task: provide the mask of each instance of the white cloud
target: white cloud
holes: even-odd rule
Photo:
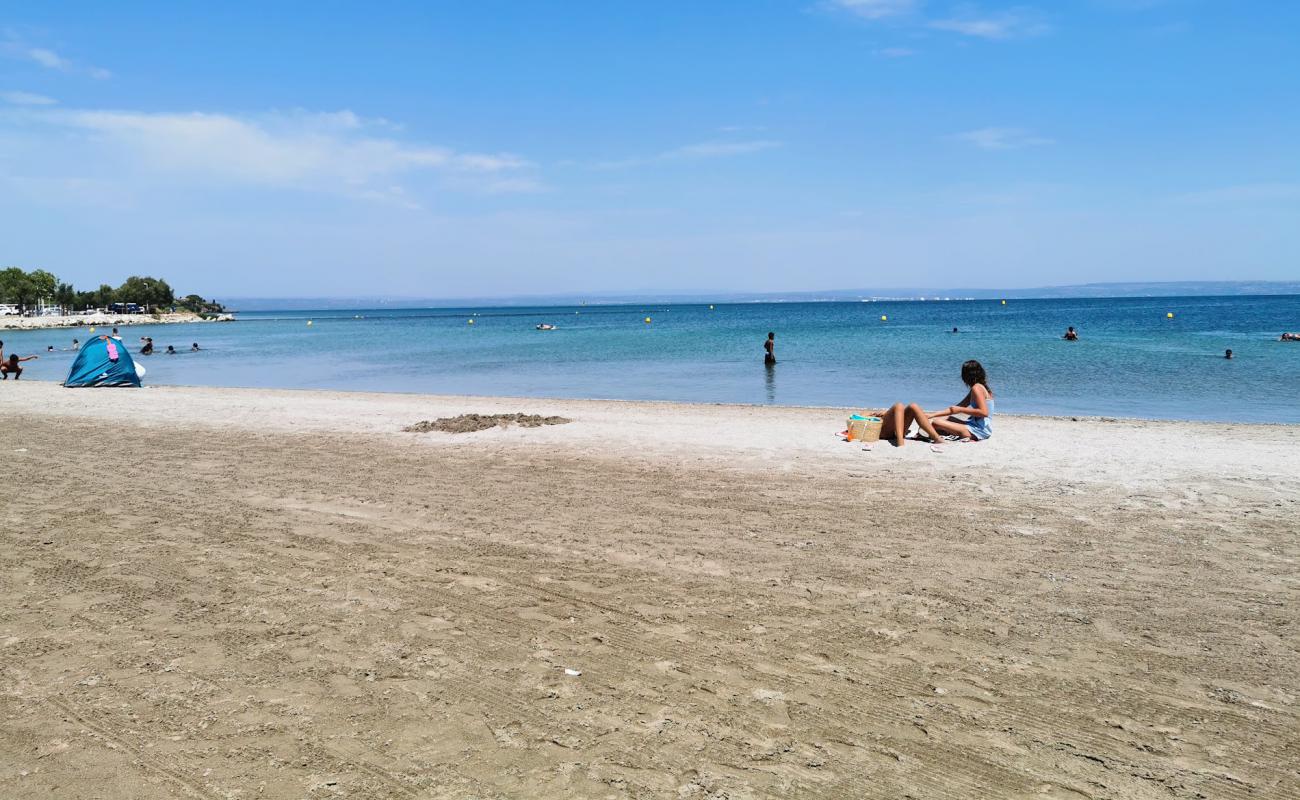
[[[667,162],[731,157],[756,153],[782,146],[782,142],[771,140],[757,140],[737,141],[715,140],[681,146],[652,155],[597,162],[591,165],[598,169],[621,169]]]
[[[67,73],[81,73],[97,79],[106,79],[112,76],[110,71],[99,67],[79,64],[63,56],[49,48],[31,45],[11,30],[6,30],[0,40],[0,56],[33,63],[45,68]]]
[[[969,8],[965,8],[951,17],[931,21],[928,27],[973,37],[994,40],[1004,40],[1030,37],[1044,34],[1051,30],[1050,26],[1044,21],[1039,13],[1027,8],[1014,8],[999,13],[987,14],[980,14]]]
[[[750,141],[712,141],[683,146],[663,153],[660,157],[667,160],[725,157],[755,153],[779,147],[781,143],[776,141],[768,140],[754,140]]]
[[[1300,183],[1273,182],[1266,183],[1242,184],[1198,191],[1175,196],[1177,202],[1199,205],[1242,204],[1255,202],[1280,203],[1300,200]]]
[[[847,12],[868,20],[875,20],[905,15],[918,10],[921,4],[920,0],[829,0],[830,7]]]
[[[67,70],[71,68],[71,63],[52,51],[44,48],[31,47],[17,51],[20,55],[24,54],[31,60],[49,69]]]
[[[329,192],[360,198],[390,200],[405,205],[415,204],[400,182],[430,173],[456,188],[496,193],[537,190],[536,179],[519,173],[531,166],[523,158],[507,153],[475,153],[392,138],[386,125],[363,120],[351,112],[313,113],[304,111],[248,116],[208,113],[154,113],[112,110],[66,110],[33,108],[0,112],[0,128],[11,138],[22,134],[25,149],[50,171],[64,169],[63,176],[79,168],[100,176],[109,171],[125,185],[164,184],[189,188],[244,186]]]
[[[1002,127],[987,127],[954,134],[951,138],[987,150],[1007,150],[1051,144],[1051,139],[1041,137],[1023,129]]]
[[[34,106],[44,106],[53,105],[58,102],[53,99],[42,95],[21,91],[5,91],[0,93],[0,100],[7,103],[15,105]]]

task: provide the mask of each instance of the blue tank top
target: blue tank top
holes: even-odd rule
[[[994,411],[994,398],[990,395],[988,403],[989,416],[983,417],[971,417],[966,422],[973,436],[978,439],[988,439],[991,435],[991,417]]]

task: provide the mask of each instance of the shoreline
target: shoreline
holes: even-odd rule
[[[173,429],[185,434],[196,429],[340,436],[434,448],[517,448],[546,455],[554,452],[644,463],[690,463],[726,469],[772,469],[839,474],[857,470],[919,469],[921,475],[955,468],[1037,479],[1047,475],[1093,484],[1156,486],[1172,482],[1201,486],[1231,477],[1248,483],[1271,482],[1300,492],[1300,479],[1289,465],[1300,442],[1300,426],[1275,423],[1229,423],[998,414],[989,442],[946,444],[943,453],[932,453],[926,442],[910,440],[901,449],[883,441],[864,452],[862,442],[847,443],[838,435],[851,409],[642,401],[460,396],[320,390],[152,386],[141,389],[67,389],[51,381],[0,382],[0,397],[10,415],[110,423],[136,427]],[[472,414],[523,413],[568,417],[573,423],[539,429],[502,428],[467,434],[408,434],[401,429],[421,421]]]
[[[109,314],[41,316],[34,317],[0,316],[0,330],[35,330],[107,326],[120,326],[194,323],[207,322],[226,322],[235,321],[234,315],[229,313],[206,317],[192,312],[178,312],[158,315],[142,314],[115,315]]]
[[[852,414],[866,410],[861,406],[808,405],[620,398],[430,393],[398,390],[357,390],[299,387],[229,386],[197,384],[147,384],[139,389],[124,389],[128,391],[178,390],[282,393],[310,395],[338,395],[348,397],[387,397],[420,398],[436,401],[454,402],[479,400],[491,403],[512,401],[522,403],[599,403],[694,408],[731,408],[739,410],[761,410],[765,409]],[[1227,426],[1254,428],[1275,428],[1300,431],[1300,423],[1243,421],[1089,414],[1059,414],[1024,412],[997,412],[996,419],[1021,419],[1081,423],[1113,423],[1191,425],[1212,428]],[[62,381],[27,377],[21,383],[51,385],[62,388]]]

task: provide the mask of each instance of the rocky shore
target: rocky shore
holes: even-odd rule
[[[0,330],[28,330],[83,327],[88,326],[122,326],[146,324],[161,324],[207,322],[227,322],[236,320],[234,315],[229,313],[203,316],[192,312],[177,312],[157,315],[145,314],[95,314],[25,317],[14,316],[0,317]]]

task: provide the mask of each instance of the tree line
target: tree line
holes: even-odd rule
[[[219,304],[193,294],[178,299],[171,287],[165,280],[146,276],[130,276],[118,288],[102,283],[96,290],[78,291],[69,283],[59,281],[56,276],[44,270],[25,271],[17,266],[0,270],[0,303],[16,305],[21,313],[42,303],[58,306],[68,313],[90,309],[107,309],[116,304],[134,303],[147,312],[175,308],[201,313],[219,313],[225,309]]]

